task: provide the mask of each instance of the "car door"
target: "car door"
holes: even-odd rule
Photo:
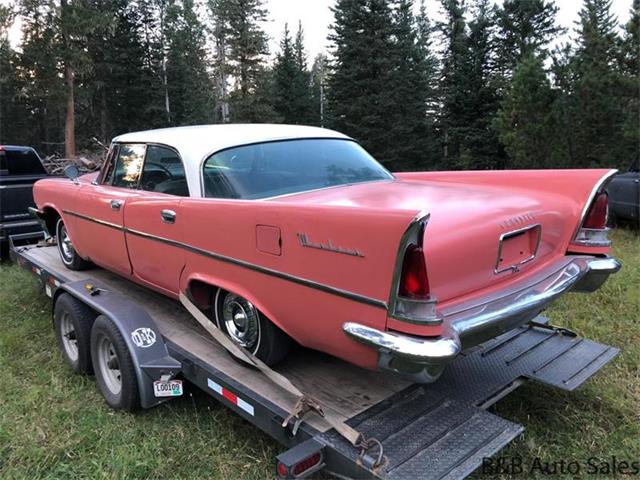
[[[110,160],[103,174],[97,182],[81,189],[76,206],[78,222],[83,224],[77,229],[75,241],[82,246],[82,252],[98,265],[124,275],[131,275],[132,271],[125,240],[124,225],[124,213],[130,200],[136,196],[146,149],[145,144],[122,144],[114,146],[115,151],[110,156]]]
[[[175,242],[183,242],[184,224],[181,217],[181,199],[189,195],[184,166],[178,153],[169,147],[161,145],[148,144],[140,184],[139,196],[130,199],[125,210],[126,240],[135,278],[170,295],[177,295],[179,291],[179,279],[185,260],[184,250],[177,246]]]

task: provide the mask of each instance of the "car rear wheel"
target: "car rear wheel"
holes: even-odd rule
[[[77,254],[62,218],[59,218],[56,224],[56,236],[58,249],[61,259],[65,266],[71,270],[82,270],[87,269],[90,265],[90,263],[83,259]]]
[[[235,344],[245,349],[268,365],[274,365],[283,360],[291,348],[291,339],[265,316],[248,300],[231,292],[220,289],[215,294],[213,305],[214,320],[219,329],[223,331]]]

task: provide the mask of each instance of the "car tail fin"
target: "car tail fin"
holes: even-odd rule
[[[595,187],[583,212],[580,223],[572,241],[572,245],[577,245],[583,247],[606,247],[610,246],[611,242],[608,238],[608,230],[607,226],[608,216],[608,193],[604,190],[616,171],[612,170],[606,175],[602,177]]]
[[[437,299],[431,295],[423,246],[424,231],[429,219],[429,214],[418,214],[411,223],[405,232],[400,242],[390,296],[389,307],[390,316],[404,322],[421,325],[430,325],[439,324],[442,320],[436,309]]]

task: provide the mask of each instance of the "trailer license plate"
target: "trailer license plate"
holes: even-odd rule
[[[157,397],[166,397],[181,396],[183,392],[182,380],[175,380],[165,381],[159,380],[154,382],[154,395]]]

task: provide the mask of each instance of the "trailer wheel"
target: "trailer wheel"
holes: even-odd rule
[[[83,303],[67,293],[62,293],[57,298],[54,308],[54,330],[61,353],[73,371],[79,374],[92,374],[93,370],[90,349],[91,328],[96,316],[95,312]]]
[[[91,352],[97,384],[108,405],[117,410],[136,411],[139,407],[139,395],[138,384],[132,359],[126,343],[119,330],[112,320],[103,315],[99,315],[95,321],[91,333]]]
[[[71,270],[84,270],[90,267],[91,263],[83,259],[78,255],[72,243],[63,220],[59,218],[56,224],[56,236],[58,249],[61,259],[65,266]]]
[[[215,295],[213,305],[213,319],[217,326],[239,346],[247,350],[268,365],[275,365],[286,357],[291,347],[291,339],[265,316],[250,302],[246,299],[233,293],[218,289]]]

